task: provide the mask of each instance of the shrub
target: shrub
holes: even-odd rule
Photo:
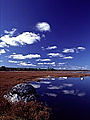
[[[6,99],[1,96],[0,97],[0,115],[3,114],[7,113],[8,111],[9,110],[10,110],[11,105]]]
[[[50,115],[50,109],[46,107],[42,106],[40,102],[33,101],[27,102],[20,102],[13,104],[10,103],[1,96],[0,97],[0,120],[48,120]]]
[[[49,109],[47,107],[43,107],[40,103],[35,101],[30,101],[32,102],[26,102],[28,103],[23,102],[19,102],[19,103],[13,105],[11,110],[13,111],[11,111],[13,115],[14,116],[21,118],[21,120],[48,120],[49,118]]]

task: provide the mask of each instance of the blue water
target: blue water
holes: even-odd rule
[[[42,78],[43,79],[39,82],[31,82],[32,85],[36,88],[37,92],[40,96],[40,98],[39,100],[45,105],[51,108],[52,109],[51,113],[50,120],[90,120],[90,77],[85,77],[84,79],[80,78],[48,78],[50,79]]]

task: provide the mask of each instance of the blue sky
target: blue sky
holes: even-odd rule
[[[0,66],[5,65],[3,66],[12,67],[18,67],[49,68],[47,67],[58,69],[90,69],[90,1],[88,0],[0,0],[1,4],[0,21]]]

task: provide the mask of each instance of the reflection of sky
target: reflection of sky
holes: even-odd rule
[[[66,77],[60,77],[57,79],[62,80],[66,80],[68,78]]]
[[[52,82],[46,81],[40,81],[40,83],[46,84],[50,84]]]
[[[40,96],[40,101],[44,103],[42,104],[47,104],[51,109],[52,107],[52,110],[54,114],[53,113],[53,118],[50,120],[56,120],[54,119],[60,120],[60,112],[61,114],[61,118],[63,118],[63,115],[74,116],[76,116],[76,112],[78,114],[77,110],[78,112],[84,116],[84,114],[90,115],[88,113],[88,107],[90,110],[90,96],[89,92],[90,84],[89,79],[90,79],[89,77],[85,77],[83,81],[79,78],[68,78],[66,79],[62,77],[60,78],[48,78],[50,79],[46,78],[43,79],[39,82],[31,82],[34,87],[37,88],[37,92]],[[73,117],[71,118],[73,119],[69,119],[67,116],[67,119],[72,120],[74,120]],[[56,117],[57,115],[57,119]],[[79,120],[81,120],[80,118]]]
[[[62,92],[66,95],[76,95],[80,97],[86,96],[85,95],[85,93],[83,92],[79,92],[79,90],[63,90]]]
[[[60,93],[60,91],[65,95],[75,95],[81,97],[85,96],[86,94],[86,93],[81,91],[81,93],[79,89],[75,88],[73,90],[74,84],[75,83],[71,83],[67,82],[68,78],[66,77],[60,77],[57,79],[50,77],[52,78],[47,79],[49,78],[41,78],[41,81],[39,82],[32,82],[31,85],[37,89],[37,88],[41,88],[41,86],[43,91],[43,89],[46,90],[46,91],[49,90],[50,92],[51,93],[46,92],[46,94],[44,90],[44,92],[43,97],[45,95],[49,96],[56,97],[58,93],[58,90]],[[64,82],[62,81],[61,83],[59,80],[67,80]],[[57,90],[56,94],[55,92],[54,94],[55,91],[53,90]]]
[[[50,86],[46,88],[48,89],[55,90],[55,89],[59,90],[57,89],[63,89],[64,86]]]
[[[45,95],[53,97],[56,97],[57,95],[58,94],[50,93],[45,93]]]
[[[35,88],[40,88],[40,85],[38,84],[30,84]]]

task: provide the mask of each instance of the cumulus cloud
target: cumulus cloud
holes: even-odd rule
[[[68,68],[72,70],[85,70],[89,69],[89,66],[88,65],[82,66],[75,66],[69,65]]]
[[[43,51],[44,50],[50,50],[57,49],[57,46],[48,46],[47,48],[41,47]]]
[[[77,47],[78,50],[84,51],[86,48],[84,47]]]
[[[3,49],[0,49],[0,55],[5,53],[7,52]]]
[[[45,49],[49,50],[56,49],[58,47],[56,46],[47,46],[49,47]]]
[[[1,43],[0,42],[1,47],[9,45],[12,46],[16,46],[28,44],[32,44],[38,41],[40,41],[40,36],[41,35],[30,32],[23,32],[23,33],[13,37],[13,35],[15,31],[15,30],[11,33],[7,31],[4,32],[8,34],[5,35],[0,37]]]
[[[62,52],[67,53],[74,53],[75,48],[71,48],[69,49],[65,48]]]
[[[12,53],[15,55],[17,53]]]
[[[50,25],[46,22],[40,22],[36,24],[36,29],[42,32],[46,31],[50,31]]]
[[[81,69],[84,70],[89,68],[89,66],[87,65],[83,66],[82,65]]]
[[[51,53],[47,54],[49,57],[64,57],[64,55],[59,53]]]
[[[49,62],[46,62],[42,63],[38,63],[38,65],[50,65],[55,66],[55,62],[47,63]]]
[[[71,68],[75,70],[80,69],[82,68],[79,66],[72,66]]]
[[[37,66],[31,63],[21,62],[17,65],[25,66],[29,66],[34,67]]]
[[[0,42],[0,47],[4,48],[4,47],[8,46],[6,47],[10,47],[7,45],[6,44],[5,42]]]
[[[10,55],[9,58],[18,59],[30,59],[35,58],[39,58],[42,57],[38,54],[30,54],[26,55],[18,54],[12,54],[14,55]]]
[[[64,63],[58,63],[59,66],[65,65],[67,63],[62,62]]]
[[[51,59],[38,59],[35,61],[43,61],[41,62],[46,61],[51,61]]]
[[[34,67],[37,66],[31,63],[27,63],[22,61],[18,61],[8,60],[9,63],[14,63],[21,66],[27,66]]]
[[[8,60],[9,63],[15,63],[16,64],[20,62],[21,61],[18,61]]]
[[[61,59],[73,59],[73,57],[71,56],[65,56]]]
[[[76,53],[74,52],[79,53],[79,51],[85,51],[86,48],[84,47],[79,47],[75,48],[67,48],[63,49],[63,51],[61,52],[66,53]]]
[[[51,58],[54,57],[60,57],[62,59],[73,59],[73,57],[71,56],[66,56],[60,53],[50,53],[46,54]]]
[[[3,31],[7,34],[9,34],[9,36],[13,36],[13,35],[17,29],[16,28],[12,28],[12,30],[10,31],[5,30]]]

